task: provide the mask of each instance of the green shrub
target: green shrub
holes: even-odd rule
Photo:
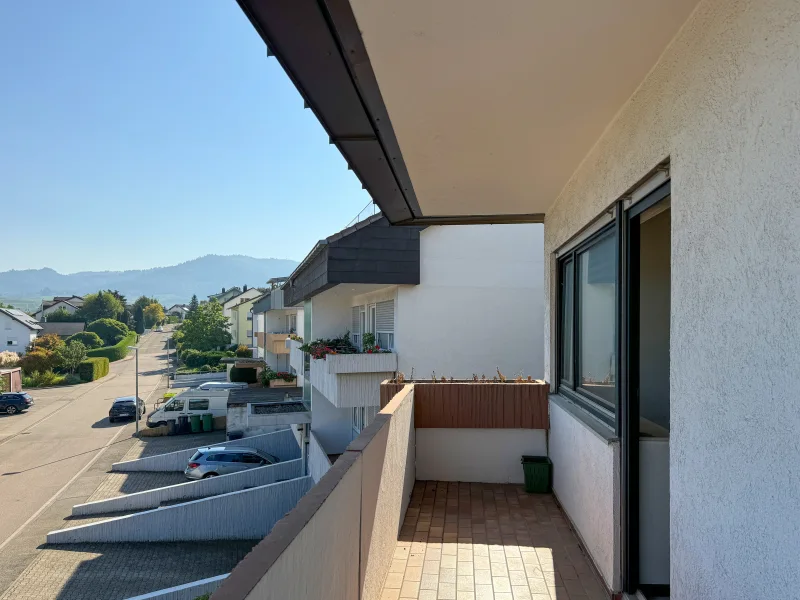
[[[256,368],[245,368],[233,367],[230,372],[230,381],[235,382],[256,383],[257,379]]]
[[[207,364],[200,366],[200,372],[204,373],[213,371],[213,367]]]
[[[74,374],[69,374],[64,377],[63,384],[66,385],[73,385],[78,384],[82,382],[81,376]]]
[[[80,342],[89,350],[102,347],[103,345],[103,340],[98,334],[94,332],[85,331],[74,334],[66,339],[66,343],[70,344],[74,342]]]
[[[58,375],[50,371],[34,371],[28,376],[23,376],[22,381],[23,387],[29,388],[36,387],[46,387],[59,385],[64,381],[64,376]]]
[[[106,357],[111,363],[122,359],[126,357],[128,353],[128,346],[135,344],[138,336],[135,332],[130,332],[119,342],[112,346],[108,346],[88,351],[87,354],[88,357]]]
[[[28,352],[20,359],[19,364],[25,374],[32,376],[35,372],[42,373],[50,371],[58,364],[58,356],[55,352],[42,348],[37,348]]]
[[[81,362],[77,371],[79,376],[82,381],[93,381],[101,378],[108,374],[109,370],[109,359],[105,357],[91,357]]]
[[[130,331],[126,325],[114,319],[104,318],[92,322],[88,324],[86,330],[97,334],[102,339],[105,346],[111,346],[117,344],[119,340],[118,336],[124,336],[128,335]]]
[[[212,351],[202,352],[195,350],[185,350],[182,359],[185,365],[190,368],[198,368],[207,365],[212,367],[217,366],[222,358],[226,357],[228,353],[220,351]]]

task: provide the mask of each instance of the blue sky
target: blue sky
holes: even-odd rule
[[[61,272],[146,268],[173,264],[211,253],[302,259],[316,241],[343,227],[371,200],[323,130],[274,58],[267,58],[265,46],[233,0],[73,0],[0,2],[0,78],[3,87],[0,115],[0,215],[14,229],[13,241],[2,254],[0,270],[51,267]]]

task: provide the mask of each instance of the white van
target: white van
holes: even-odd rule
[[[167,425],[169,421],[177,421],[179,416],[189,416],[193,414],[200,415],[210,413],[215,417],[227,415],[227,406],[229,390],[208,390],[190,389],[172,398],[147,416],[147,425],[154,428],[160,426]]]

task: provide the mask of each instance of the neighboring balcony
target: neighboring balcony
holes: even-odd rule
[[[266,333],[266,345],[267,351],[276,354],[290,354],[290,349],[287,347],[286,342],[289,334],[285,333]]]
[[[366,406],[378,406],[380,398],[380,386],[382,381],[393,376],[397,369],[397,353],[364,353],[362,354],[329,354],[323,359],[316,360],[312,359],[310,373],[311,384],[335,406],[339,408],[348,408]]]

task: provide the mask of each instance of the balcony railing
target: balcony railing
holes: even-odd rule
[[[392,376],[397,369],[397,353],[363,353],[361,354],[329,354],[323,359],[311,360],[310,378],[311,384],[335,406],[339,408],[346,408],[366,406],[377,406],[379,402],[380,388],[381,382]]]
[[[295,340],[287,339],[285,341],[285,346],[289,350],[290,360],[290,365],[296,373],[304,374],[304,353],[299,349],[302,344],[302,342]]]
[[[529,556],[528,562],[515,557],[526,593],[528,583],[561,598],[554,573],[570,573],[587,598],[598,598],[590,567],[551,496],[526,495],[520,486],[497,485],[522,481],[519,453],[546,453],[546,430],[550,423],[530,420],[524,414],[547,417],[547,384],[543,382],[515,384],[472,383],[472,390],[425,382],[388,388],[383,395],[391,398],[374,420],[345,451],[304,498],[236,568],[213,596],[222,600],[252,600],[269,596],[308,599],[397,597],[404,571],[407,576],[402,589],[414,598],[420,590],[419,575],[423,565],[410,569],[409,555],[434,550],[437,556],[473,555],[473,543],[506,567],[506,556]],[[422,403],[418,393],[425,386],[426,403],[435,402],[441,392],[448,397],[445,402],[458,413],[472,413],[471,422],[462,427],[446,424],[447,415],[434,416],[428,425],[414,424]],[[509,536],[496,517],[507,496],[516,503],[512,510],[524,511],[519,523],[536,531],[529,533],[518,526],[512,532],[514,555],[502,550]],[[475,598],[471,561],[466,576],[458,580],[459,588]],[[486,502],[487,513],[479,512],[473,525],[470,521],[470,502],[474,508]],[[440,590],[456,597],[455,583],[441,584]],[[316,566],[310,571],[296,568],[299,560]],[[496,584],[510,585],[508,574],[496,577]],[[438,557],[423,566],[439,570]],[[479,402],[487,410],[474,414],[474,402]],[[461,527],[471,527],[470,534],[462,539]],[[468,451],[483,445],[493,452]],[[492,417],[492,412],[504,415],[501,421]],[[519,402],[528,406],[518,414]],[[571,564],[564,562],[568,550]],[[434,479],[423,484],[414,481]],[[509,406],[509,421],[504,419]]]
[[[272,332],[266,334],[266,347],[269,352],[276,354],[289,354],[290,350],[286,346],[286,340],[289,334],[287,333],[276,333]]]

